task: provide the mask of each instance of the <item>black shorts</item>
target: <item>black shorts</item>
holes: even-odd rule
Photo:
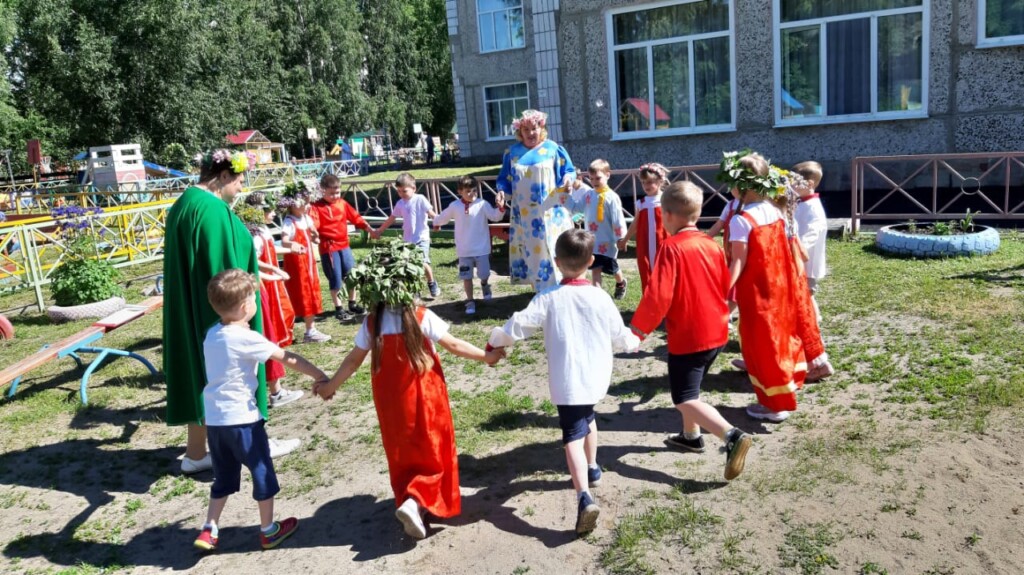
[[[689,401],[698,400],[700,393],[700,388],[702,381],[724,346],[690,354],[676,355],[670,353],[668,357],[668,376],[673,404],[677,405]]]
[[[595,420],[594,405],[557,405],[557,409],[559,417],[559,424],[562,431],[563,445],[584,438],[590,433],[589,424]]]
[[[617,274],[620,270],[617,259],[600,254],[593,254],[594,260],[593,264],[588,268],[592,270],[599,267],[604,274]]]

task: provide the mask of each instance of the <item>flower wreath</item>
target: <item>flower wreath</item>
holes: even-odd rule
[[[306,186],[305,182],[301,180],[296,180],[285,185],[281,198],[277,200],[277,205],[280,210],[286,211],[294,206],[310,202],[310,192]]]
[[[529,109],[523,111],[520,118],[514,119],[512,122],[512,130],[517,133],[524,124],[534,124],[539,127],[545,127],[546,125],[547,114],[537,110]]]
[[[376,245],[371,250],[348,275],[345,280],[346,285],[350,290],[358,287],[360,302],[367,310],[374,310],[379,303],[396,308],[413,304],[424,286],[424,273],[422,253],[414,246],[395,239],[388,243]]]
[[[668,176],[668,169],[660,163],[655,162],[653,163],[648,163],[641,166],[638,171],[641,175],[645,172],[649,172],[658,175],[661,179],[666,180]]]
[[[242,151],[234,152],[224,149],[216,149],[205,153],[197,154],[194,158],[195,163],[200,166],[204,166],[209,167],[215,164],[223,162],[230,162],[232,172],[236,174],[241,174],[256,165],[256,156],[251,152],[246,152]]]
[[[753,191],[765,198],[774,199],[786,193],[788,172],[770,164],[767,175],[760,176],[743,166],[739,161],[744,157],[754,152],[748,148],[740,151],[724,152],[719,172],[716,176],[716,181],[726,184],[730,188]]]

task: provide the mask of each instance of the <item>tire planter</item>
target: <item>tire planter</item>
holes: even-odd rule
[[[47,308],[46,312],[52,321],[59,323],[84,319],[89,318],[100,318],[105,317],[125,307],[126,303],[124,299],[120,297],[113,297],[102,301],[93,303],[74,306],[51,306]]]
[[[0,340],[10,340],[14,338],[14,327],[8,319],[4,315],[0,314]]]
[[[966,234],[956,234],[941,236],[928,234],[912,233],[908,231],[908,223],[882,227],[876,235],[876,245],[881,251],[899,255],[922,258],[948,257],[986,255],[996,251],[1000,243],[999,233],[993,228],[985,226],[975,225],[975,232]]]

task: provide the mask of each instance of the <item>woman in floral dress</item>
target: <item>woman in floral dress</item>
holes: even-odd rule
[[[512,285],[532,285],[538,291],[557,285],[561,278],[553,259],[555,242],[561,233],[573,228],[570,212],[558,203],[546,200],[560,187],[566,188],[575,180],[576,171],[565,148],[548,139],[545,127],[547,115],[535,110],[526,110],[512,123],[518,142],[505,151],[497,183],[498,189],[510,198],[511,217],[509,241],[510,275]]]

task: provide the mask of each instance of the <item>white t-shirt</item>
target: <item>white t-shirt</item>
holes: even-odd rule
[[[298,217],[288,215],[283,220],[281,230],[282,228],[282,238],[285,239],[290,240],[294,239],[296,229],[306,230],[315,227],[313,222],[309,215],[305,215]]]
[[[759,201],[745,206],[742,212],[750,214],[759,226],[771,224],[783,218],[782,214],[774,205],[766,201]],[[746,218],[741,215],[735,215],[729,223],[729,241],[747,243],[750,233],[753,229],[752,225]]]
[[[494,207],[487,201],[477,198],[468,206],[460,199],[448,205],[434,220],[434,226],[441,226],[454,219],[455,225],[455,239],[457,256],[461,258],[476,257],[490,254],[491,248],[491,241],[488,220],[496,222],[501,220],[504,212]]]
[[[724,222],[728,220],[730,212],[735,214],[739,204],[739,200],[733,198],[726,204],[720,216],[719,220]]]
[[[397,218],[403,218],[403,242],[416,244],[422,241],[429,241],[428,213],[432,207],[423,195],[415,194],[407,200],[401,199],[395,205],[391,213]]]
[[[825,277],[827,272],[826,259],[826,246],[827,224],[826,215],[819,197],[798,203],[794,213],[794,220],[797,230],[797,234],[803,247],[807,251],[809,258],[805,265],[807,277],[818,279]]]
[[[280,349],[261,334],[247,327],[217,323],[208,330],[203,344],[207,382],[203,390],[206,426],[223,426],[253,423],[260,420],[261,416],[256,404],[255,395],[258,386],[257,373],[258,364],[264,363]]]
[[[602,289],[591,285],[559,285],[537,294],[525,310],[515,313],[503,327],[493,329],[488,342],[495,347],[506,347],[542,329],[548,362],[549,386],[552,402],[558,405],[596,405],[605,395],[610,385],[614,351],[637,351],[640,341],[625,325],[619,312],[609,294]]]
[[[424,334],[430,341],[435,343],[445,336],[449,330],[448,324],[433,312],[426,308],[420,326]],[[390,335],[402,333],[402,316],[400,312],[392,308],[386,308],[381,321],[381,335]],[[372,344],[368,324],[369,316],[366,317],[356,335],[354,345],[364,350],[371,350]]]

